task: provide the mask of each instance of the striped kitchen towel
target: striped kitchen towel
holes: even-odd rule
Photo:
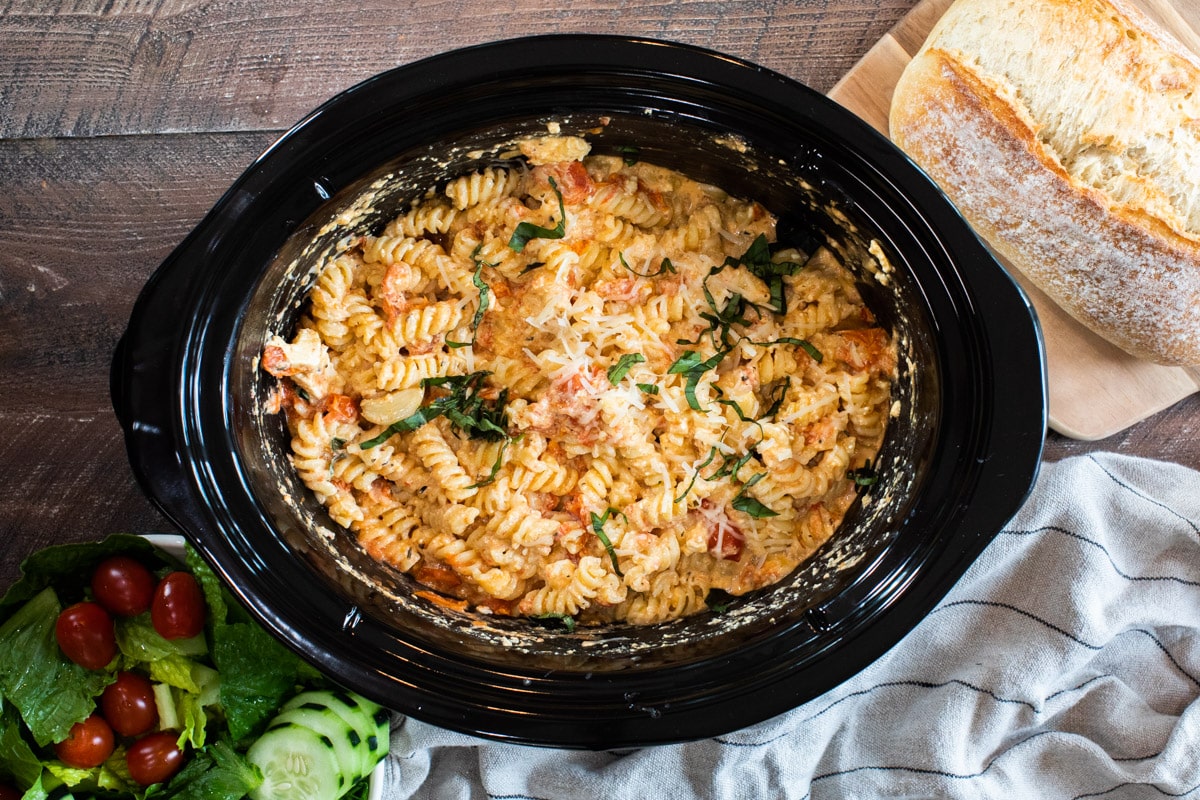
[[[937,608],[890,652],[845,684],[786,714],[755,726],[709,740],[613,753],[561,751],[487,742],[397,716],[383,785],[385,798],[525,800],[743,798],[1006,798],[1039,800],[1097,798],[1200,798],[1200,473],[1178,465],[1102,453],[1045,465],[1028,501]]]

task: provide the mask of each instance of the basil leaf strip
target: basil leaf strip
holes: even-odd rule
[[[518,224],[511,235],[508,246],[517,253],[522,252],[529,240],[535,238],[562,239],[565,234],[565,209],[562,194],[555,180],[551,175],[549,182],[557,197],[559,208],[559,221],[554,228],[542,227],[526,221]]]
[[[778,314],[786,314],[786,300],[782,277],[797,273],[804,265],[797,262],[784,262],[776,263],[771,260],[770,247],[765,235],[760,233],[741,257],[727,257],[722,266],[743,267],[747,269],[767,285],[773,309]]]
[[[622,355],[615,365],[611,366],[607,371],[607,377],[611,384],[615,386],[623,379],[628,372],[635,364],[642,363],[646,361],[645,357],[639,353]]]
[[[723,455],[722,465],[710,476],[709,480],[715,480],[724,477],[730,477],[735,480],[737,480],[738,471],[757,455],[755,445],[748,450],[744,455],[736,459],[729,455]],[[753,478],[751,482],[757,482]]]
[[[445,416],[456,426],[473,438],[496,440],[507,437],[505,407],[507,399],[507,389],[503,390],[494,402],[485,401],[478,393],[483,379],[491,372],[480,371],[460,376],[442,376],[422,379],[421,387],[448,387],[449,394],[434,399],[410,416],[393,423],[377,436],[359,444],[360,448],[369,449],[383,443],[394,434],[412,431],[440,416]]]
[[[803,350],[818,363],[823,362],[823,355],[816,347],[806,340],[794,337],[780,337],[780,338],[768,341],[759,341],[749,340],[750,344],[761,346],[771,346],[781,344],[789,344],[797,346]]]
[[[393,423],[377,436],[360,444],[360,449],[369,449],[381,444],[393,435],[415,430],[430,421],[444,414],[448,404],[442,402],[447,398],[440,398],[419,409],[412,415]]]
[[[814,346],[810,343],[804,340],[798,340],[795,343],[803,349],[818,363],[823,362],[823,354]]]
[[[768,474],[764,472],[754,476],[746,483],[738,494],[731,502],[732,508],[756,518],[764,518],[778,516],[778,514],[754,498],[745,494],[746,490],[755,484]]]
[[[612,515],[619,515],[624,517],[624,514],[616,509],[609,507],[602,516],[597,516],[593,511],[590,515],[591,524],[593,531],[604,546],[610,558],[617,576],[623,577],[623,573],[620,569],[615,549],[611,542],[603,530],[603,526]]]
[[[708,371],[716,368],[729,351],[729,349],[719,351],[707,360],[701,361],[699,354],[694,351],[686,351],[669,367],[668,374],[682,374],[686,376],[685,394],[690,408],[694,410],[702,410],[695,393],[700,379]]]
[[[655,395],[659,394],[659,388],[656,384],[646,383],[636,383],[637,388],[649,395]]]
[[[681,502],[691,490],[699,476],[701,470],[709,465],[714,459],[718,451],[715,445],[711,447],[708,457],[705,461],[698,465],[693,474],[691,480],[683,493],[674,499],[675,504]]]
[[[476,489],[490,484],[494,482],[498,472],[501,467],[505,451],[512,439],[506,436],[502,444],[496,459],[490,469],[489,475],[482,480],[467,487],[467,489]]]
[[[737,401],[729,399],[718,399],[716,403],[733,408],[738,418],[743,422],[755,424],[759,424],[757,420],[747,416]]]
[[[858,487],[867,487],[873,485],[878,481],[879,477],[872,465],[869,458],[863,467],[846,471],[846,476],[854,482]]]
[[[723,347],[730,348],[735,344],[731,337],[734,332],[732,326],[736,324],[746,326],[753,324],[754,320],[747,318],[747,311],[753,310],[756,318],[761,318],[762,314],[758,305],[745,299],[741,293],[733,293],[727,299],[724,308],[718,308],[715,300],[707,285],[708,278],[721,271],[724,267],[716,267],[711,270],[702,283],[702,289],[706,302],[713,313],[700,312],[699,316],[710,324],[709,331],[715,348]]]
[[[650,278],[657,277],[667,273],[674,274],[678,272],[669,259],[664,257],[661,262],[658,271],[654,272],[643,273],[633,269],[626,261],[622,251],[618,255],[620,263],[630,272],[641,277]]]
[[[534,615],[534,619],[552,620],[557,621],[563,626],[568,633],[574,632],[576,626],[576,622],[574,618],[565,614],[554,612],[549,612],[544,614]]]
[[[780,384],[776,384],[779,388],[779,395],[774,400],[763,416],[766,418],[774,417],[781,406],[786,395],[787,391],[790,386],[791,376],[784,378]],[[775,387],[774,386],[768,392],[768,397],[775,393]]]
[[[668,369],[668,374],[684,374],[692,370],[701,363],[701,358],[698,352],[688,350],[684,352]]]
[[[740,511],[756,518],[765,518],[778,516],[778,513],[773,511],[754,498],[740,494],[732,500],[731,505],[733,509]]]
[[[479,303],[471,324],[472,330],[472,337],[470,342],[456,342],[446,339],[446,346],[453,348],[469,346],[474,344],[481,319],[490,306],[490,288],[482,278],[482,266],[496,267],[496,263],[485,262],[477,257],[483,245],[481,243],[475,247],[471,254],[471,258],[475,266],[472,282],[479,292]]]

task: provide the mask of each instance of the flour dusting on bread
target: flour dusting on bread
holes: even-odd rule
[[[1200,364],[1200,60],[1125,2],[1095,0],[958,0],[938,23],[901,78],[891,107],[890,136],[933,176],[988,243],[1081,322],[1132,354],[1163,364]]]

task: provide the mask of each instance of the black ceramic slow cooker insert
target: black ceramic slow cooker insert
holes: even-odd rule
[[[551,36],[504,41],[448,53],[378,75],[333,98],[297,125],[254,162],[156,272],[139,297],[113,362],[112,395],[135,472],[146,491],[261,622],[290,647],[347,686],[395,710],[437,725],[502,740],[569,747],[613,748],[697,739],[755,723],[801,704],[849,678],[896,643],[931,610],[1025,499],[1037,471],[1046,419],[1043,357],[1037,323],[1028,301],[932,183],[886,139],[829,99],[781,75],[716,53],[671,43],[600,36]],[[373,232],[428,187],[505,159],[512,140],[551,129],[585,135],[597,153],[626,152],[760,202],[779,217],[780,239],[828,245],[857,273],[867,303],[902,344],[896,410],[877,467],[880,477],[825,547],[780,585],[732,601],[728,610],[650,626],[565,629],[447,609],[415,596],[411,579],[369,559],[290,473],[284,420],[262,411],[269,380],[256,366],[264,341],[273,331],[289,336],[319,257],[349,232]],[[865,269],[872,246],[895,267],[884,283]],[[369,208],[353,204],[369,188],[375,201]]]

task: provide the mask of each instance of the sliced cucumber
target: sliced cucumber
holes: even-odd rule
[[[339,691],[309,690],[296,695],[283,704],[282,711],[298,707],[321,708],[330,710],[342,717],[346,722],[364,737],[375,732],[373,716],[379,707],[370,701],[347,692]]]
[[[369,763],[368,773],[374,769],[377,764],[387,756],[390,746],[390,729],[391,715],[387,710],[377,706],[377,709],[373,715],[376,726],[375,736],[369,740],[369,749],[372,754]]]
[[[390,714],[376,703],[348,692],[338,691],[310,690],[296,695],[283,705],[282,711],[298,708],[305,708],[316,711],[331,710],[343,719],[347,725],[356,731],[361,739],[367,754],[364,758],[363,775],[368,774],[388,753],[390,729]]]
[[[368,739],[368,749],[371,754],[369,761],[368,773],[374,770],[375,766],[387,756],[390,746],[390,728],[391,714],[380,707],[373,716],[376,726],[375,736]]]
[[[290,724],[305,726],[326,737],[332,742],[336,758],[343,773],[349,783],[353,783],[363,776],[373,765],[368,766],[368,752],[358,731],[348,725],[344,719],[329,708],[313,708],[316,704],[306,705],[281,711],[271,723],[271,729]]]
[[[285,724],[269,729],[251,745],[246,754],[248,760],[257,766],[263,775],[263,783],[249,794],[252,800],[338,800],[352,783],[340,772],[334,745],[327,737],[305,726]]]
[[[268,737],[268,753],[276,749],[278,735],[293,736],[297,730],[304,729],[329,751],[330,772],[338,777],[338,798],[370,773],[388,753],[391,716],[381,706],[350,692],[338,691],[311,690],[300,693],[282,705],[263,735],[250,750]],[[259,793],[253,796],[254,800],[261,800],[271,796],[271,789],[259,789]],[[285,800],[293,795],[279,795]],[[265,767],[259,764],[265,775]]]

